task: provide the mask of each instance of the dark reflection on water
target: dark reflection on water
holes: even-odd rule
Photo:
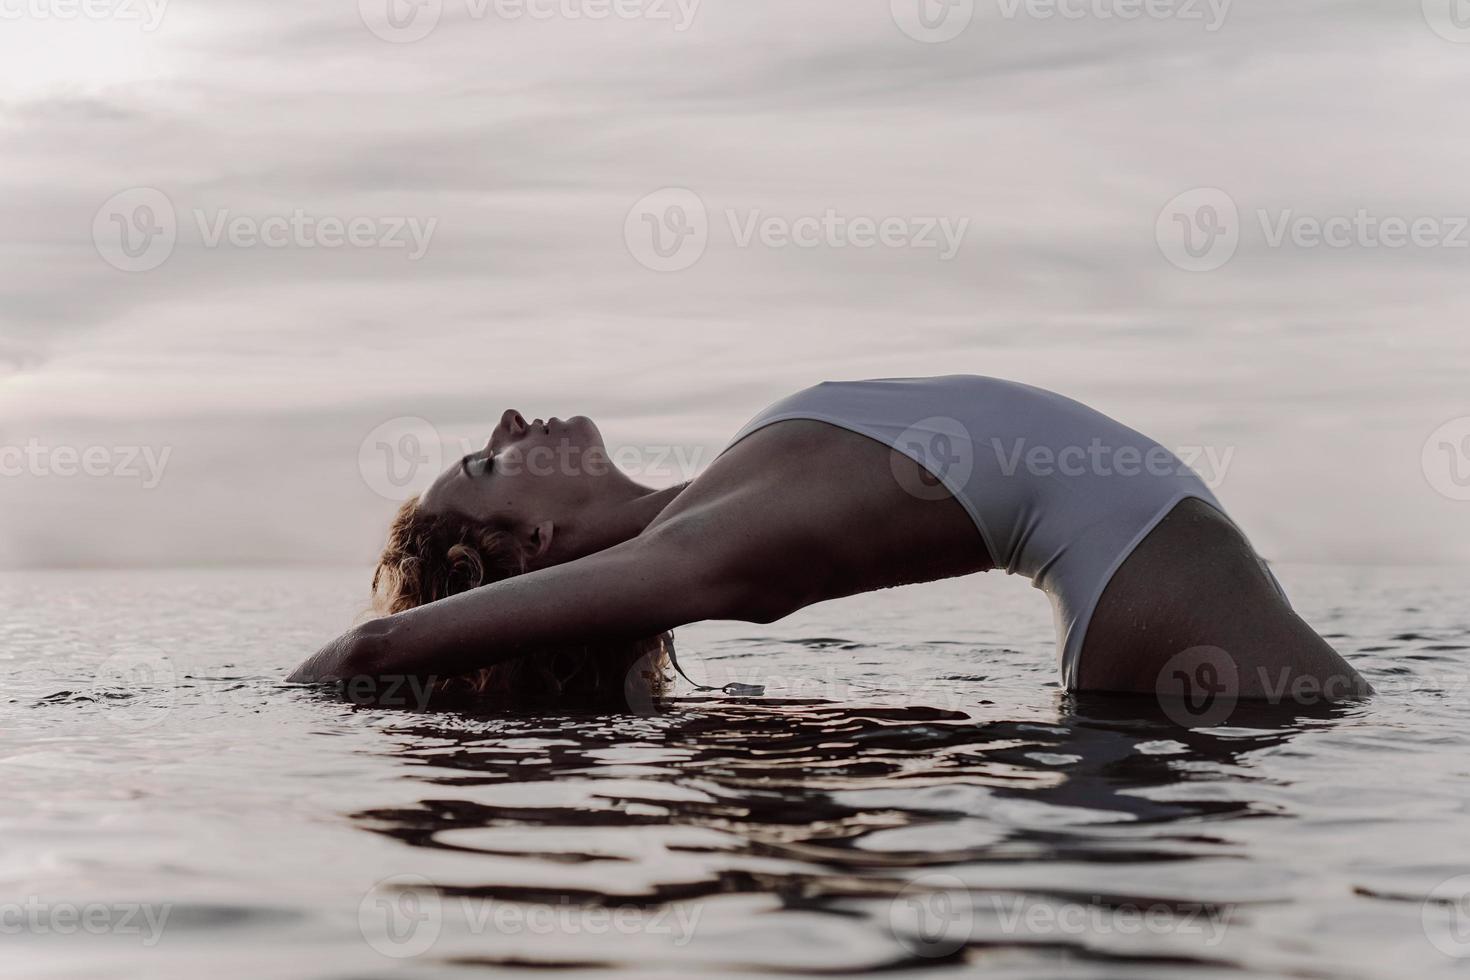
[[[1137,866],[1229,858],[1237,845],[1212,829],[1224,821],[1292,819],[1290,810],[1239,791],[1258,779],[1251,757],[1364,710],[1362,705],[1305,708],[1238,705],[1228,729],[1188,729],[1173,722],[1152,699],[1085,695],[1061,698],[1055,722],[974,719],[964,713],[921,707],[865,707],[812,700],[676,700],[655,717],[592,715],[476,717],[474,713],[424,714],[393,730],[393,755],[412,767],[413,778],[434,787],[417,806],[365,809],[350,816],[363,827],[415,847],[565,864],[609,863],[609,883],[619,883],[615,857],[575,846],[588,829],[649,826],[705,828],[722,834],[721,867],[708,876],[602,889],[484,880],[438,888],[442,895],[506,902],[648,907],[746,892],[775,896],[784,908],[862,917],[853,899],[894,900],[919,871],[1021,866],[1030,874],[1043,863]],[[1148,885],[1070,888],[1042,881],[1021,890],[1032,900],[1071,903],[1112,911],[1145,908],[1183,915],[1233,915],[1242,907],[1272,900],[1218,902]],[[1087,936],[1016,936],[1013,941],[1032,953],[1045,948],[1101,965],[1128,961],[1229,966],[1228,960],[1157,949],[1128,954],[1091,946]],[[591,779],[588,797],[567,805],[490,805],[455,796],[455,788]],[[978,819],[988,822],[988,836],[969,845],[866,848],[870,836]],[[462,843],[465,831],[518,828],[562,830],[556,850],[495,849]],[[967,934],[950,948],[903,953],[883,966],[950,964],[970,950],[1002,947],[993,935]],[[638,778],[660,791],[640,797],[608,760],[637,747],[658,748],[658,761],[640,761]],[[1008,800],[1052,816],[1036,823],[1004,817]],[[792,870],[774,872],[743,867],[741,858],[781,858]],[[1017,893],[1017,886],[964,885],[966,898]],[[1228,778],[1230,796],[1188,793],[1188,786]],[[594,788],[604,769],[616,787],[604,795]],[[671,797],[666,786],[695,788],[689,799]],[[530,759],[516,744],[527,739],[541,746]],[[962,787],[974,789],[949,806],[945,796]],[[1148,789],[1174,788],[1167,799],[1150,799]]]
[[[90,944],[47,933],[4,937],[15,975],[215,976],[223,961],[252,977],[459,976],[478,968],[605,970],[608,975],[977,970],[1023,977],[1424,977],[1461,975],[1470,957],[1470,906],[1444,887],[1470,874],[1470,738],[1465,725],[1470,634],[1460,581],[1438,571],[1343,570],[1299,575],[1304,607],[1380,691],[1370,702],[1331,707],[1233,705],[1221,727],[1186,727],[1150,699],[1063,695],[1057,688],[1047,611],[987,593],[981,617],[969,580],[824,608],[763,637],[739,623],[684,630],[680,661],[703,681],[767,683],[769,698],[676,698],[654,713],[514,713],[461,703],[419,712],[353,705],[329,693],[281,683],[296,658],[358,608],[335,574],[27,576],[4,591],[10,693],[1,699],[0,896],[34,896],[49,907],[137,901],[172,913],[155,946],[129,934]],[[139,622],[136,611],[177,609],[186,595],[187,611]],[[608,931],[605,914],[631,912],[625,927]]]

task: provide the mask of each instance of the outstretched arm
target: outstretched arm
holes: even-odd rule
[[[359,676],[461,674],[517,656],[538,647],[560,643],[649,636],[699,619],[744,618],[744,591],[724,563],[690,539],[688,530],[670,524],[598,553],[568,563],[518,576],[355,627],[314,654],[287,679],[296,682],[336,680]]]

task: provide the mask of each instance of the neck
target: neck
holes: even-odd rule
[[[580,551],[589,553],[607,548],[638,536],[690,484],[686,482],[667,488],[657,490],[629,481],[627,494],[612,504],[589,525],[588,530],[596,528],[595,536]]]

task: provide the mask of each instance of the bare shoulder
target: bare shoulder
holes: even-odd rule
[[[777,618],[811,603],[880,588],[985,570],[992,566],[979,532],[959,503],[944,493],[915,494],[911,488],[924,485],[911,461],[870,438],[818,421],[796,420],[773,424],[748,436],[717,459],[644,533],[693,548],[750,582],[763,601],[762,616]]]

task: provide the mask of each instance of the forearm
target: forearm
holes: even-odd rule
[[[699,619],[725,616],[729,590],[720,587],[718,574],[689,552],[660,546],[659,542],[636,539],[580,560],[519,576],[361,625],[311,658],[290,679],[298,681],[330,680],[354,676],[461,674],[555,644],[647,636]]]

